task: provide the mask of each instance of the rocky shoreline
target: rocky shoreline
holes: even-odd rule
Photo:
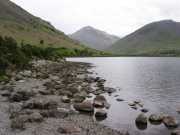
[[[103,94],[111,94],[117,91],[116,89],[104,86],[105,80],[94,75],[89,69],[92,68],[91,64],[78,62],[69,62],[62,60],[56,62],[44,60],[38,60],[36,61],[32,61],[28,69],[18,72],[11,73],[11,79],[7,82],[1,82],[0,87],[0,113],[1,117],[0,126],[0,134],[5,135],[56,135],[67,134],[76,135],[129,135],[128,131],[117,131],[100,124],[97,122],[107,118],[107,112],[111,105],[108,102]],[[179,125],[178,121],[172,116],[161,114],[152,114],[148,116],[145,114],[149,111],[140,100],[138,100],[131,102],[127,102],[127,106],[135,110],[140,110],[140,113],[135,120],[136,125],[138,129],[143,130],[147,128],[148,122],[154,125],[158,125],[162,123],[169,129],[176,129]],[[123,102],[124,100],[118,95],[113,95],[117,102]],[[173,135],[180,135],[179,129],[171,131]]]
[[[112,88],[104,87],[105,80],[98,77],[92,77],[90,72],[87,70],[92,66],[87,63],[78,63],[63,61],[56,62],[41,60],[31,62],[29,68],[23,71],[19,72],[13,72],[10,82],[2,82],[0,86],[0,112],[1,116],[0,129],[0,134],[4,134],[13,135],[17,134],[20,135],[57,135],[61,134],[94,135],[122,135],[129,134],[126,132],[121,132],[113,130],[105,126],[98,124],[94,118],[94,117],[102,119],[108,116],[105,110],[111,106],[107,102],[104,96],[99,95],[105,93],[111,93],[116,90]],[[92,98],[92,93],[94,96],[96,95],[95,99]]]

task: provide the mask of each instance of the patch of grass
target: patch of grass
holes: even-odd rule
[[[9,78],[5,75],[0,75],[0,82],[5,82],[9,80]]]

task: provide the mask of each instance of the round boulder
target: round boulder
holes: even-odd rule
[[[136,123],[139,124],[143,124],[147,125],[147,119],[146,115],[142,113],[143,114],[138,115],[138,117],[136,119]]]
[[[74,104],[74,108],[78,111],[87,112],[92,113],[90,112],[94,112],[94,108],[92,103],[89,101],[84,101],[86,102],[78,103]]]
[[[107,102],[106,98],[105,97],[101,95],[97,95],[94,99],[94,103],[93,103],[95,107],[103,107],[101,108],[105,107],[105,106]]]

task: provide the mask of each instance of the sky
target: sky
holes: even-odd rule
[[[141,27],[149,23],[156,21],[167,19],[171,19],[175,21],[180,21],[180,0],[11,0],[20,6],[34,15],[46,20],[50,22],[58,29],[66,33],[66,34],[70,34],[76,31],[85,26],[91,26],[93,27],[121,37],[127,35]]]

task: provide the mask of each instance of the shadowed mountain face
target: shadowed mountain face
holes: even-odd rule
[[[155,22],[147,25],[143,27],[131,34],[125,37],[118,41],[110,47],[107,49],[110,51],[118,54],[127,55],[139,55],[143,54],[150,55],[167,54],[171,54],[176,53],[175,51],[180,50],[180,24],[179,22],[175,22],[171,20],[162,20],[164,21]],[[180,51],[178,51],[179,54]]]
[[[23,42],[32,44],[37,45],[39,44],[42,39],[44,41],[44,45],[49,45],[57,47],[77,48],[81,48],[81,46],[67,36],[62,32],[54,28],[50,23],[32,15],[14,3],[9,0],[0,0],[0,35],[5,36],[10,36],[16,39],[19,43],[23,41]]]
[[[105,32],[101,31],[89,26],[85,27],[76,32],[69,36],[71,37],[71,38],[76,40],[82,43],[91,48],[97,49],[99,50],[103,50],[107,48],[117,41],[118,39],[119,41],[119,37],[112,35],[109,34]]]

